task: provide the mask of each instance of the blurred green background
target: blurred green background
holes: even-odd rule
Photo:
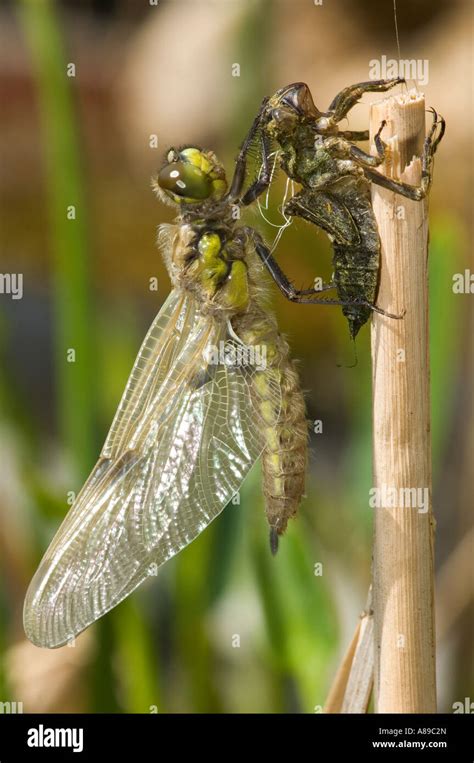
[[[142,338],[168,292],[170,283],[154,243],[157,224],[172,219],[151,193],[150,180],[168,146],[187,142],[214,149],[231,173],[235,153],[263,96],[292,81],[306,81],[321,110],[343,86],[368,78],[370,59],[397,56],[392,0],[334,0],[319,6],[308,0],[247,0],[141,3],[124,0],[60,2],[25,0],[3,4],[0,13],[1,170],[1,273],[23,273],[23,299],[0,293],[0,701],[22,701],[24,711],[169,712],[318,712],[365,603],[370,578],[372,514],[367,502],[371,479],[371,449],[369,325],[358,335],[358,367],[346,368],[354,357],[346,323],[338,308],[289,305],[275,289],[274,302],[281,328],[288,335],[307,395],[308,419],[322,419],[323,434],[312,435],[307,495],[274,560],[269,553],[258,468],[245,481],[238,506],[229,506],[202,536],[160,570],[158,576],[77,639],[75,648],[39,650],[24,640],[20,613],[26,587],[48,542],[97,457]],[[434,500],[437,528],[439,704],[443,712],[473,693],[472,638],[473,634],[471,497],[473,440],[471,339],[467,295],[452,293],[453,275],[470,267],[471,131],[466,73],[471,65],[470,2],[397,0],[401,58],[428,59],[430,77],[425,96],[447,119],[447,134],[438,154],[430,205],[431,227],[430,274]],[[278,245],[278,258],[298,286],[331,274],[330,250],[325,235],[296,220]],[[281,177],[271,192],[267,217],[277,225],[285,181]],[[350,129],[364,129],[369,118],[367,99],[350,114]],[[276,232],[254,208],[245,215],[272,242]],[[149,278],[158,277],[158,293],[149,290]],[[67,363],[67,348],[76,350],[76,363]],[[67,219],[69,206],[75,206],[75,220]],[[241,76],[231,76],[237,62]]]

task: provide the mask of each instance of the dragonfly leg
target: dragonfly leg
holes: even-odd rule
[[[341,121],[359,100],[364,93],[369,92],[385,92],[397,85],[405,82],[405,78],[395,78],[397,79],[375,80],[367,81],[355,84],[343,89],[340,93],[337,94],[331,103],[328,110],[335,122]]]
[[[370,181],[412,200],[419,201],[426,197],[431,186],[433,169],[433,157],[439,144],[445,132],[445,122],[444,118],[438,115],[432,108],[433,118],[433,123],[429,133],[424,142],[424,146],[422,158],[422,174],[420,186],[415,186],[386,177],[377,171],[369,168],[364,169],[364,174]],[[436,136],[436,134],[439,125],[439,132]]]
[[[247,190],[241,200],[241,203],[245,206],[249,205],[259,197],[261,193],[267,189],[270,183],[271,177],[271,171],[269,162],[270,146],[270,142],[268,137],[264,131],[260,135],[263,170],[259,177],[255,180]]]
[[[261,126],[261,122],[269,99],[265,97],[262,102],[259,110],[250,128],[248,133],[241,146],[236,161],[233,178],[227,196],[227,198],[231,201],[240,197],[244,183],[245,183],[247,154],[253,141]]]
[[[374,156],[364,151],[356,146],[350,146],[350,153],[353,159],[363,166],[376,167],[382,163],[385,159],[387,146],[383,141],[380,136],[381,133],[386,124],[386,120],[383,120],[374,138],[374,142],[376,147],[378,156]]]
[[[344,300],[320,298],[316,289],[296,289],[279,265],[257,232],[250,228],[246,228],[247,233],[253,240],[257,254],[284,296],[290,301],[302,304],[320,304],[344,306],[365,306],[378,313],[390,318],[401,319],[405,313],[398,315],[391,314],[366,300]]]

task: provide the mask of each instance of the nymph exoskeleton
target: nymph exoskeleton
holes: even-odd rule
[[[260,252],[282,293],[293,302],[341,305],[353,339],[374,310],[395,319],[376,306],[380,261],[380,243],[376,221],[371,204],[370,183],[375,183],[413,200],[422,200],[428,193],[432,179],[433,157],[445,130],[445,121],[433,111],[433,123],[424,143],[421,184],[416,187],[387,178],[375,169],[385,160],[386,147],[381,138],[383,122],[374,139],[378,156],[370,155],[353,143],[369,139],[368,131],[357,132],[339,129],[339,124],[365,92],[385,92],[405,80],[397,79],[363,82],[345,88],[334,98],[326,112],[320,112],[314,103],[308,85],[296,83],[283,88],[270,98],[265,98],[242,146],[237,161],[232,193],[237,196],[245,179],[247,155],[250,148],[257,141],[262,161],[262,173],[242,195],[242,205],[250,204],[268,187],[271,177],[269,158],[274,144],[278,147],[281,166],[289,178],[303,186],[284,206],[285,216],[299,216],[321,228],[328,234],[334,249],[332,282],[316,289],[296,290],[269,252]],[[319,292],[336,289],[337,299],[323,298]]]

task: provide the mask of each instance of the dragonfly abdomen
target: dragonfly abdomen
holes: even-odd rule
[[[267,520],[275,537],[285,531],[289,519],[295,515],[304,493],[307,458],[308,429],[306,420],[304,399],[295,365],[290,358],[288,344],[279,333],[273,320],[263,312],[251,317],[247,314],[241,318],[241,323],[234,321],[237,332],[244,342],[253,345],[261,345],[265,350],[266,370],[254,374],[253,383],[256,406],[260,415],[264,445],[262,456],[263,488]],[[279,396],[274,395],[278,386]]]
[[[286,352],[281,358],[280,370],[281,376],[281,406],[280,415],[276,424],[271,431],[266,431],[266,446],[262,455],[263,476],[266,516],[271,529],[280,535],[285,531],[289,519],[296,514],[305,489],[305,478],[307,459],[308,428],[305,413],[305,404],[298,377],[293,362],[289,360],[286,343],[279,339]]]

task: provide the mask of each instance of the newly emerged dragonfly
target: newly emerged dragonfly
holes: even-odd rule
[[[45,647],[60,647],[124,599],[156,568],[185,547],[220,513],[239,488],[255,461],[262,455],[263,488],[272,549],[276,550],[277,540],[296,511],[304,491],[307,433],[303,396],[286,341],[281,336],[269,307],[263,268],[267,251],[257,232],[236,222],[235,210],[242,183],[234,182],[228,193],[223,167],[213,153],[191,147],[170,151],[154,185],[159,197],[179,208],[176,224],[160,226],[159,240],[173,287],[142,344],[100,458],[50,545],[28,589],[24,609],[24,631],[34,644]]]
[[[365,92],[384,92],[406,80],[399,79],[362,82],[345,88],[334,98],[326,112],[320,112],[314,103],[308,86],[304,83],[295,83],[281,89],[271,97],[264,99],[254,122],[241,148],[234,177],[237,187],[246,171],[246,159],[250,148],[257,142],[262,161],[262,173],[243,195],[242,204],[250,204],[270,185],[272,175],[269,159],[276,143],[280,163],[287,176],[301,185],[302,189],[287,202],[283,209],[285,216],[300,216],[325,231],[333,244],[333,281],[317,289],[296,290],[277,265],[269,260],[268,265],[283,294],[294,302],[341,305],[353,339],[374,310],[396,319],[376,306],[380,260],[380,240],[371,202],[370,183],[376,183],[412,200],[422,200],[428,193],[432,179],[433,157],[445,131],[445,121],[433,111],[433,123],[424,144],[421,184],[416,187],[387,178],[375,169],[384,161],[386,148],[381,138],[384,122],[374,139],[378,156],[372,156],[353,143],[369,139],[369,132],[341,131],[338,126]],[[336,289],[337,299],[321,297],[320,292]]]

